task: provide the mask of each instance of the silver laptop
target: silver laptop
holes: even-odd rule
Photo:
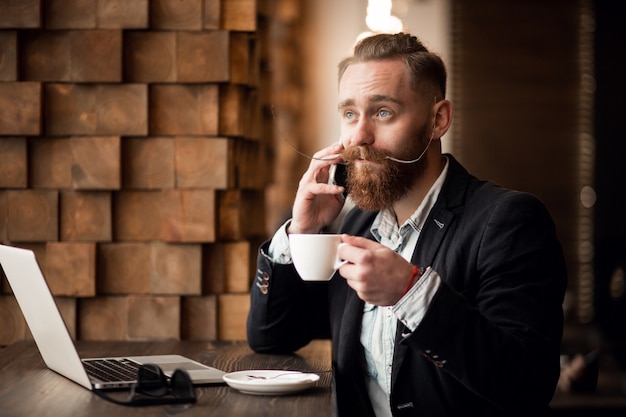
[[[138,368],[141,364],[148,363],[157,364],[169,377],[176,368],[182,368],[188,371],[194,384],[208,384],[223,383],[222,377],[225,372],[179,355],[160,355],[81,359],[37,262],[33,251],[4,245],[0,245],[0,264],[15,296],[46,366],[50,369],[91,390],[95,389],[120,388],[129,387],[135,382]],[[97,368],[110,367],[122,367],[129,368],[130,377],[121,376],[122,370],[99,372]]]

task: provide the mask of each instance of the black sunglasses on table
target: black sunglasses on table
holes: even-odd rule
[[[131,406],[140,406],[171,404],[196,403],[196,393],[191,379],[187,371],[183,369],[177,369],[173,372],[172,376],[168,379],[160,367],[154,364],[144,364],[139,367],[137,381],[132,387],[128,399],[122,400],[112,397],[100,390],[93,390],[96,394],[105,399],[117,404]]]

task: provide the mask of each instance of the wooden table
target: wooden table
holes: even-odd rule
[[[33,342],[19,342],[0,349],[0,416],[15,417],[23,416],[88,417],[161,416],[256,416],[279,417],[283,416],[314,417],[334,416],[331,395],[331,364],[330,343],[326,341],[315,341],[292,355],[275,355],[257,354],[250,350],[245,342],[204,342],[173,341],[163,342],[78,342],[77,347],[81,357],[161,354],[174,353],[183,355],[228,372],[250,369],[270,369],[293,370],[318,373],[321,377],[314,387],[299,393],[281,396],[263,396],[243,394],[225,385],[200,386],[196,389],[198,402],[190,405],[167,405],[143,407],[129,407],[116,405],[100,398],[88,390],[46,368],[36,347]]]

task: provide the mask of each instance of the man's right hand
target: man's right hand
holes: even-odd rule
[[[288,233],[318,233],[338,216],[345,202],[343,197],[344,187],[328,184],[330,166],[334,163],[340,163],[341,159],[339,155],[343,148],[342,144],[334,144],[321,150],[315,154],[307,170],[300,180],[294,203],[292,214],[292,220],[287,230]],[[321,158],[326,160],[314,159]],[[333,155],[337,157],[332,159]]]

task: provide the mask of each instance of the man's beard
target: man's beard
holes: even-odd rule
[[[391,206],[409,193],[417,178],[425,169],[426,164],[425,160],[407,164],[399,163],[386,158],[386,153],[373,149],[369,146],[359,147],[355,146],[344,150],[342,156],[347,165],[347,189],[352,200],[357,207],[366,211],[377,211]],[[358,159],[363,159],[369,162],[360,164],[357,168],[355,163]],[[419,153],[414,149],[406,152],[409,157]]]

